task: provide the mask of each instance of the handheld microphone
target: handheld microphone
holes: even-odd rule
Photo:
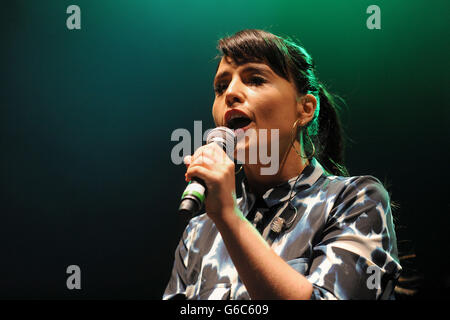
[[[198,178],[193,177],[182,194],[181,201],[178,212],[184,214],[189,214],[194,215],[198,213],[202,207],[204,200],[207,195],[207,189],[203,180]],[[234,151],[237,141],[234,131],[226,127],[217,127],[212,129],[207,136],[207,144],[212,143],[217,143],[225,151]],[[234,156],[227,152],[228,156],[231,158]]]

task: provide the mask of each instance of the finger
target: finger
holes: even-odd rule
[[[226,163],[229,159],[225,152],[220,146],[215,143],[210,143],[212,144],[205,145],[197,149],[197,150],[194,154],[193,158],[201,157],[206,157],[212,160],[216,163],[218,164],[222,164]]]
[[[225,150],[222,147],[215,143],[211,144],[211,149],[213,152],[214,157],[216,162],[223,164],[228,164],[231,162],[233,162],[227,154]]]
[[[189,181],[194,177],[201,179],[207,183],[207,184],[212,181],[214,181],[216,175],[215,175],[214,171],[210,170],[207,168],[200,166],[195,166],[189,168],[186,173],[186,180]]]
[[[206,167],[211,168],[216,164],[214,160],[208,157],[204,156],[199,156],[201,157],[198,157],[190,163],[189,167],[197,166],[197,165]]]
[[[215,161],[214,152],[214,150],[209,146],[210,147],[204,146],[202,146],[196,150],[194,154],[191,158],[191,164],[195,162],[199,159],[203,160],[202,161],[207,158],[208,159],[212,160],[210,161]]]
[[[188,167],[189,167],[189,164],[190,166],[192,160],[192,156],[188,155],[189,156],[185,156],[183,160],[185,165]]]
[[[225,150],[218,145],[219,144],[214,143],[213,145],[214,155],[216,159],[216,161],[218,161],[221,163],[226,163],[231,161],[228,156]]]

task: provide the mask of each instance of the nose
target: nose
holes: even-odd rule
[[[229,84],[225,94],[226,94],[225,100],[226,100],[227,107],[231,107],[236,103],[240,104],[244,102],[245,96],[243,92],[243,84],[237,76],[236,78],[232,80]]]

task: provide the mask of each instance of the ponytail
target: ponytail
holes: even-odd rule
[[[312,137],[312,139],[316,147],[317,153],[316,157],[323,167],[333,175],[350,176],[344,164],[345,159],[344,152],[345,146],[343,130],[339,115],[340,108],[336,100],[339,99],[343,104],[344,102],[340,97],[334,96],[326,90],[326,89],[321,83],[319,86],[319,94],[320,108],[318,118],[318,131],[317,135]]]

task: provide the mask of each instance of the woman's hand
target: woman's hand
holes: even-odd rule
[[[215,223],[219,219],[223,219],[225,213],[234,212],[234,208],[236,204],[235,179],[235,166],[233,162],[222,149],[215,143],[212,143],[199,147],[196,151],[193,156],[186,156],[184,160],[187,167],[186,177],[186,181],[190,181],[194,177],[200,178],[205,182],[208,192],[205,201],[205,208],[208,215]]]

